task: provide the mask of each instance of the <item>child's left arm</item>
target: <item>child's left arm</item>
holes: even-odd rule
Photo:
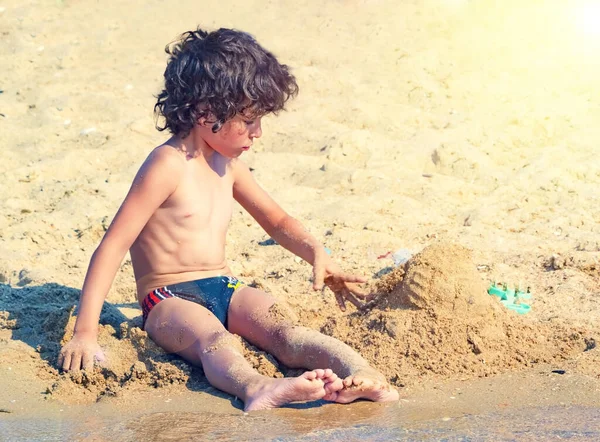
[[[233,165],[234,179],[233,196],[250,214],[272,238],[282,246],[301,258],[313,265],[313,290],[322,290],[325,284],[333,291],[341,310],[345,312],[345,301],[348,300],[358,308],[364,306],[359,299],[364,299],[369,296],[356,284],[366,282],[364,277],[344,273],[326,252],[324,246],[305,229],[300,222],[289,215],[258,185],[247,166],[240,160],[236,160]]]

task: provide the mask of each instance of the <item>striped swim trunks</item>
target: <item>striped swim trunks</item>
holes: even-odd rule
[[[143,319],[144,328],[148,316],[153,307],[162,301],[169,298],[180,298],[200,305],[208,309],[226,328],[227,324],[227,315],[232,296],[235,291],[244,284],[232,276],[219,276],[175,284],[158,288],[150,292],[142,301]]]

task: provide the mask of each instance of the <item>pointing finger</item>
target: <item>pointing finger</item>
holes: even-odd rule
[[[352,303],[356,308],[360,310],[363,306],[361,302],[349,291],[346,291],[345,294],[346,299]]]
[[[346,310],[345,300],[340,292],[336,292],[335,294],[336,300],[341,311],[345,312]]]
[[[367,278],[362,276],[354,275],[346,273],[342,273],[337,275],[336,276],[336,277],[346,282],[351,283],[363,283],[367,282]]]
[[[368,298],[369,294],[366,290],[364,290],[357,285],[352,283],[351,283],[347,285],[348,290],[355,296],[358,298],[363,299]]]

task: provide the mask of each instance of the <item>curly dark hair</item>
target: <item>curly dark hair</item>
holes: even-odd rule
[[[297,94],[298,86],[294,77],[289,71],[288,67],[279,63],[273,54],[261,47],[250,34],[235,30],[222,28],[209,33],[199,28],[194,31],[185,32],[178,40],[168,45],[164,50],[170,55],[164,75],[165,83],[164,89],[158,94],[154,110],[157,118],[164,117],[164,125],[160,126],[157,121],[156,127],[160,131],[167,129],[173,134],[184,137],[188,135],[199,119],[203,117],[213,124],[212,131],[217,133],[226,121],[243,112],[245,116],[257,117],[282,110],[287,100]]]

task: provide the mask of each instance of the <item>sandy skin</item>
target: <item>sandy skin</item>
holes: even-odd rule
[[[317,400],[337,394],[343,387],[342,380],[338,378],[332,370],[328,369],[319,369],[308,371],[299,376],[294,378],[276,379],[266,379],[258,385],[253,385],[248,390],[246,398],[244,411],[254,411],[275,408],[293,402],[300,402]]]
[[[229,331],[204,307],[182,299],[172,298],[157,304],[148,317],[146,329],[150,337],[160,346],[167,351],[178,354],[193,364],[202,367],[207,378],[213,386],[240,398],[245,402],[245,411],[251,411],[274,408],[291,402],[316,400],[321,399],[344,403],[360,398],[379,401],[397,399],[397,392],[391,393],[383,375],[370,367],[366,361],[346,345],[330,337],[313,330],[270,319],[269,311],[273,305],[273,298],[254,288],[246,287],[237,292],[232,301],[229,311]],[[258,374],[240,352],[234,334],[242,337],[273,355],[288,367],[310,369],[297,378],[275,379]],[[358,389],[347,388],[347,392],[342,393],[346,386],[336,373],[341,373],[345,376],[347,387],[358,385]]]
[[[343,381],[343,388],[334,392],[328,396],[328,400],[344,404],[352,402],[358,399],[364,399],[376,402],[390,402],[399,400],[399,394],[397,390],[389,385],[376,371],[364,370],[347,377]]]
[[[386,402],[397,401],[399,397],[398,391],[381,379],[377,372],[365,370],[357,373],[342,380],[330,369],[319,369],[305,372],[300,376],[293,378],[266,380],[259,385],[255,385],[248,391],[244,411],[255,411],[274,408],[293,402],[309,401],[323,399],[328,401],[346,404],[359,399],[364,399],[377,402]]]

